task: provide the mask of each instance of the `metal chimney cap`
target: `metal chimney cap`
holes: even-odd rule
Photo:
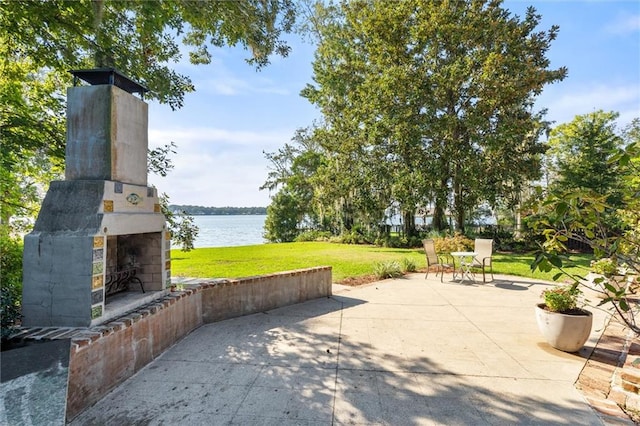
[[[95,69],[72,70],[68,71],[74,76],[74,86],[77,86],[77,79],[80,79],[92,85],[103,85],[105,84],[114,85],[124,90],[129,93],[139,93],[142,97],[149,89],[134,81],[115,68],[97,68]]]

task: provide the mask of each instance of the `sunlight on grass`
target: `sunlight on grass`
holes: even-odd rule
[[[547,273],[543,273],[539,271],[533,272],[530,270],[530,266],[534,259],[534,254],[520,254],[516,253],[510,254],[494,253],[493,258],[493,265],[494,273],[527,277],[551,281],[553,280],[553,276],[557,274],[559,270],[553,270]],[[586,254],[578,254],[570,256],[570,260],[575,263],[575,266],[566,268],[566,271],[573,274],[583,275],[587,274],[590,261],[593,256]]]
[[[424,270],[426,263],[422,249],[384,248],[366,245],[351,245],[320,242],[295,243],[266,244],[234,247],[200,248],[190,252],[183,252],[179,250],[172,250],[172,275],[179,276],[206,278],[239,278],[319,266],[331,266],[333,270],[333,281],[338,282],[347,278],[373,274],[375,262],[413,260],[420,271]],[[494,254],[493,263],[494,273],[534,278],[550,281],[556,272],[543,273],[530,271],[530,265],[535,257],[525,254]],[[576,268],[568,270],[573,273],[586,274],[591,255],[576,255],[571,257],[585,269]]]

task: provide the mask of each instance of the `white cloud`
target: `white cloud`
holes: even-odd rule
[[[175,167],[165,179],[156,176],[150,177],[150,182],[158,187],[159,191],[169,194],[171,203],[178,204],[188,204],[210,206],[266,206],[269,202],[268,191],[259,191],[267,176],[266,160],[254,155],[233,155],[229,154],[218,156],[210,155],[186,154],[182,153],[174,159]]]
[[[253,131],[239,131],[216,128],[196,127],[194,128],[179,128],[153,129],[149,131],[150,146],[159,146],[175,141],[178,146],[176,155],[172,156],[174,167],[165,178],[149,176],[150,183],[156,185],[159,191],[169,194],[171,203],[211,206],[265,206],[269,204],[269,195],[267,191],[260,191],[259,187],[266,181],[268,161],[264,157],[263,151],[274,151],[291,139],[292,129],[259,132]]]
[[[288,96],[292,94],[290,90],[283,88],[282,88],[275,86],[270,86],[266,87],[257,88],[254,90],[258,93],[271,94],[277,95]]]
[[[568,93],[558,98],[553,104],[554,107],[562,109],[580,109],[586,107],[596,107],[603,109],[616,105],[623,104],[638,99],[638,86],[621,86],[615,87],[600,85],[591,87],[583,87],[579,88],[579,92]]]
[[[289,90],[279,85],[272,79],[256,73],[255,69],[243,62],[241,66],[237,66],[232,69],[226,63],[233,64],[239,58],[225,57],[223,62],[222,58],[217,57],[205,68],[200,69],[201,73],[195,84],[198,92],[213,95],[233,96],[251,94],[265,94],[288,95],[292,93]]]
[[[249,94],[271,94],[287,96],[291,94],[291,90],[275,85],[273,81],[267,78],[251,79],[252,83],[236,77],[225,75],[221,75],[204,80],[199,83],[196,89],[206,93],[216,95],[231,96]]]
[[[247,91],[249,87],[247,82],[236,78],[226,77],[222,78],[210,79],[204,81],[198,85],[197,90],[202,89],[202,91],[214,94],[229,96],[236,95]]]
[[[640,13],[635,15],[621,15],[616,18],[616,20],[608,24],[603,30],[607,33],[617,35],[625,35],[634,33],[640,31]]]
[[[207,145],[220,143],[231,144],[246,146],[265,146],[269,147],[280,146],[289,141],[294,133],[293,129],[288,129],[273,131],[242,131],[202,127],[187,128],[149,129],[149,144],[151,148],[174,142],[181,148],[191,151],[201,151],[206,150]]]
[[[632,118],[640,115],[640,87],[636,84],[605,85],[601,84],[586,84],[563,90],[562,94],[550,92],[550,96],[542,97],[540,105],[548,109],[547,118],[554,121],[558,124],[570,121],[577,115],[589,113],[598,110],[615,111],[620,113],[619,123],[625,125]],[[546,104],[541,102],[547,100]]]

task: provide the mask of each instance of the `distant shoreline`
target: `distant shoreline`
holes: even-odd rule
[[[193,216],[219,216],[242,215],[267,215],[267,207],[210,207],[190,205],[173,205],[173,204],[168,207],[174,214],[185,214]]]
[[[247,216],[253,215],[254,216],[259,216],[266,215],[266,213],[221,213],[201,214],[194,214],[196,213],[190,215],[195,216],[244,216],[242,215]]]

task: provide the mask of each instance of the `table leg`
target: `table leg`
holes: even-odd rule
[[[473,258],[469,258],[469,259],[462,258],[460,264],[461,264],[461,268],[460,272],[461,276],[460,283],[461,283],[465,280],[465,276],[468,281],[474,281],[475,283],[475,278],[473,274],[472,273],[471,268],[473,260]]]
[[[474,258],[473,254],[472,256],[460,253],[456,253],[455,257],[459,258],[458,259],[459,264],[456,268],[454,261],[453,282],[457,282],[461,283],[466,280],[475,282],[475,274],[473,274],[472,269]]]

